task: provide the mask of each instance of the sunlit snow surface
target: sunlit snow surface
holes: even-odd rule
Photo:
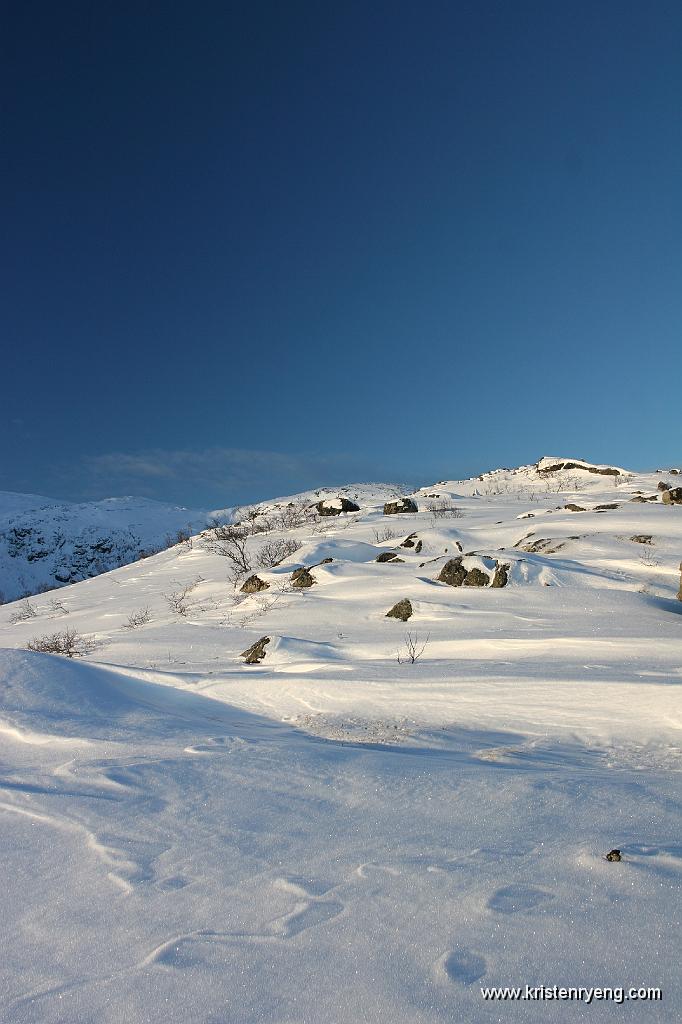
[[[651,496],[662,474],[630,477],[624,484],[583,470],[544,477],[531,467],[472,480],[433,485],[414,493],[420,513],[383,517],[380,489],[338,491],[356,497],[362,511],[287,532],[303,544],[281,567],[257,571],[271,588],[244,598],[228,583],[226,559],[207,553],[202,539],[58,592],[62,612],[47,594],[34,598],[35,618],[10,626],[16,604],[0,608],[0,770],[3,873],[0,1021],[48,1024],[185,1024],[320,1024],[607,1020],[678,1021],[681,1013],[680,973],[682,602],[675,601],[682,555],[682,508],[630,501],[638,489]],[[664,1000],[654,1003],[484,1002],[480,987],[525,985],[661,987]],[[505,589],[451,588],[435,579],[459,543],[464,553],[511,565]],[[98,650],[78,662],[27,652],[27,640],[68,626],[97,638]],[[172,614],[163,595],[195,580],[186,618]],[[311,569],[317,584],[301,592],[286,586],[293,567],[335,560]],[[262,665],[245,666],[239,653],[264,634],[272,638]],[[428,643],[415,665],[403,660],[407,631]],[[389,607],[408,596],[415,612],[407,624],[384,616]],[[134,630],[124,628],[131,611],[149,606],[152,621]],[[433,514],[440,501],[458,505],[459,519]],[[397,545],[413,531],[423,543],[420,553]],[[403,563],[375,563],[384,550],[395,550]],[[625,859],[609,864],[603,855],[616,846]],[[551,542],[535,553],[521,550],[539,540]]]

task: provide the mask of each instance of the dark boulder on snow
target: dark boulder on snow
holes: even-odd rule
[[[307,568],[303,567],[296,570],[292,573],[291,579],[291,583],[294,588],[300,589],[304,589],[312,587],[317,582]]]
[[[266,657],[265,646],[270,643],[271,638],[267,636],[263,636],[246,650],[239,656],[245,658],[246,664],[257,664]]]
[[[404,561],[399,558],[395,552],[387,552],[389,551],[380,553],[375,560],[377,563],[381,563],[394,562],[401,563]]]
[[[672,485],[668,482],[664,481],[659,481],[657,488],[660,492],[666,491],[671,489]]]
[[[413,499],[407,497],[403,497],[399,499],[385,503],[383,509],[383,515],[390,515],[408,513],[418,513],[418,507]]]
[[[606,854],[606,860],[610,862],[620,862],[622,859],[621,851],[618,849],[613,849]]]
[[[462,558],[452,558],[446,563],[437,578],[440,581],[452,586],[458,587],[462,585],[467,575],[467,571],[462,562]]]
[[[468,571],[463,583],[464,586],[472,586],[481,587],[488,586],[491,581],[490,576],[477,567],[474,567]]]
[[[664,504],[671,505],[682,504],[682,487],[675,487],[677,488],[672,488],[662,491],[661,497]]]
[[[563,507],[567,510],[574,512],[583,512],[587,509],[574,503],[568,503]]]
[[[423,546],[422,541],[418,539],[417,533],[412,533],[401,542],[400,547],[411,549],[418,555],[421,551]]]
[[[257,593],[267,589],[271,586],[269,583],[261,579],[258,575],[254,574],[246,580],[240,589],[242,593],[249,594]]]
[[[338,497],[331,499],[324,499],[318,502],[315,506],[317,512],[321,517],[336,516],[345,513],[361,511],[359,505],[344,497]]]
[[[398,602],[386,613],[386,617],[393,617],[406,623],[413,613],[412,605],[409,599],[403,599]]]
[[[507,585],[509,577],[510,564],[497,562],[491,587],[496,589],[505,587]]]

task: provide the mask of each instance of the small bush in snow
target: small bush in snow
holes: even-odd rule
[[[420,641],[418,633],[406,632],[404,647],[397,652],[398,664],[409,663],[413,664],[421,658],[425,651],[430,639],[429,633],[424,640]]]
[[[61,600],[55,598],[50,601],[50,609],[52,613],[56,615],[60,615],[69,614],[68,610]]]
[[[462,518],[463,514],[462,510],[452,503],[447,501],[440,502],[430,502],[426,509],[431,513],[434,520],[438,519],[453,518]]]
[[[178,590],[163,595],[168,603],[170,609],[175,613],[185,617],[189,609],[187,601],[188,596],[198,585],[202,581],[202,577],[197,577],[196,579],[182,586],[178,585]]]
[[[124,628],[129,629],[134,629],[144,625],[151,621],[151,612],[148,606],[131,612],[126,621]]]
[[[388,526],[380,530],[375,528],[373,532],[373,537],[375,544],[380,544],[391,540],[397,538],[400,534]]]
[[[258,556],[258,565],[262,568],[269,568],[277,566],[287,557],[299,550],[301,546],[300,542],[294,538],[280,538],[282,539],[268,541],[260,550]]]
[[[28,600],[23,600],[19,606],[11,615],[9,620],[10,624],[14,624],[36,618],[37,612],[35,608]]]
[[[217,524],[204,534],[207,549],[212,553],[225,557],[230,565],[229,576],[234,581],[251,572],[253,567],[248,547],[249,530],[243,526]]]
[[[67,629],[50,635],[32,638],[26,646],[28,650],[35,652],[57,654],[71,658],[91,653],[96,647],[96,641],[91,638],[84,637],[74,629]]]

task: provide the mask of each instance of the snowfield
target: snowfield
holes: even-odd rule
[[[640,474],[566,458],[545,458],[537,464],[415,490],[416,513],[383,515],[383,504],[398,495],[388,484],[325,489],[240,510],[241,521],[271,524],[247,539],[248,558],[264,589],[243,595],[208,533],[102,575],[0,608],[0,808],[4,872],[0,1020],[9,1024],[344,1024],[529,1021],[679,1021],[682,1011],[680,972],[682,601],[677,601],[682,555],[682,506],[661,502],[659,480],[678,486],[680,475]],[[661,1000],[484,1000],[482,986],[660,988]],[[93,643],[86,657],[72,659],[26,650],[29,640],[71,628]],[[321,500],[337,511],[342,496],[357,502],[361,511],[295,520],[291,512]],[[285,539],[299,544],[279,565],[262,565],[271,544]],[[462,587],[437,580],[453,557],[469,577]],[[247,665],[241,653],[262,637],[270,638],[260,664]],[[405,623],[385,614],[406,597],[413,613]],[[299,590],[291,574],[305,565],[315,583]],[[495,565],[505,567],[506,586],[492,586]],[[623,860],[605,860],[615,847]]]

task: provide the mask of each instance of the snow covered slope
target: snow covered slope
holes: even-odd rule
[[[238,514],[242,521],[271,528],[248,537],[247,556],[264,588],[246,595],[230,581],[230,559],[217,553],[209,535],[31,601],[31,616],[15,622],[21,604],[0,608],[0,710],[2,846],[8,885],[3,901],[2,1020],[16,1024],[71,1021],[336,1024],[594,1020],[677,1021],[682,1005],[677,949],[682,855],[680,840],[682,602],[676,599],[682,555],[682,506],[661,503],[657,474],[591,472],[589,464],[555,470],[558,459],[469,481],[442,481],[413,493],[418,512],[383,515],[391,488],[311,493]],[[660,987],[663,1000],[583,1003],[486,1001],[482,986]],[[71,661],[24,650],[30,639],[72,628],[97,645],[84,659]],[[305,512],[315,501],[339,495],[356,501],[360,511],[321,518]],[[261,663],[247,666],[240,653],[261,637],[269,637]],[[385,616],[403,598],[412,606],[408,622]],[[315,582],[299,589],[291,575],[305,565]],[[291,551],[273,566],[274,547],[286,540]],[[505,566],[505,586],[492,586],[495,567]],[[621,849],[620,863],[604,859],[611,848]]]

